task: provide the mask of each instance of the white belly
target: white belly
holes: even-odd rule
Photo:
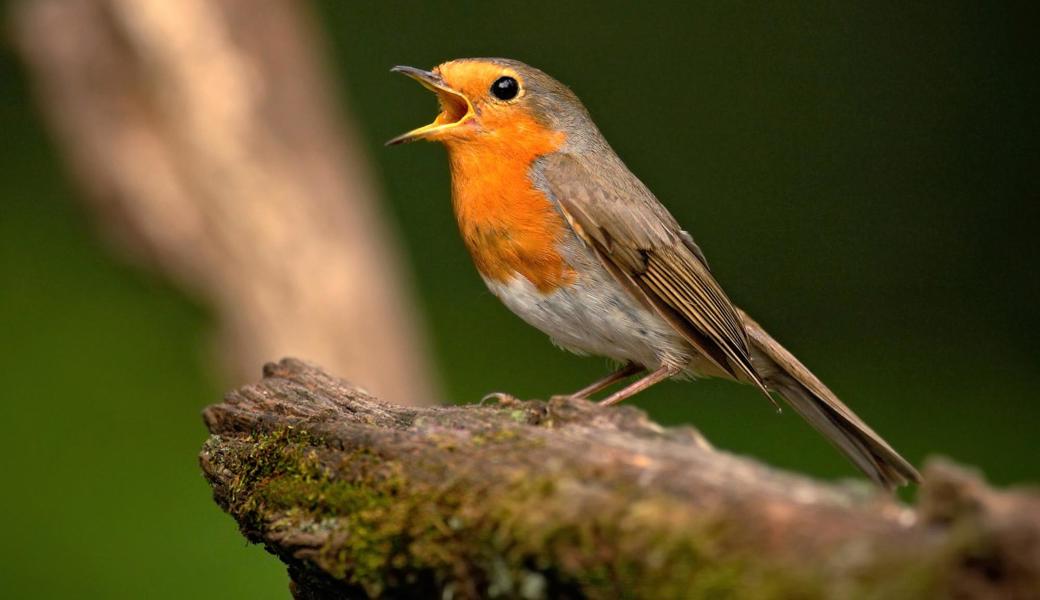
[[[664,363],[686,365],[694,353],[691,347],[658,315],[640,303],[615,281],[593,257],[574,256],[576,248],[571,248],[570,263],[580,262],[582,276],[572,285],[562,287],[546,295],[520,274],[503,283],[485,278],[488,288],[511,310],[529,324],[548,334],[557,345],[573,352],[608,357],[621,362],[635,362],[653,370]]]

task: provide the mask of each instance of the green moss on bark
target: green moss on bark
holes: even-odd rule
[[[452,482],[449,477],[408,478],[400,459],[375,456],[364,450],[340,451],[334,468],[323,462],[320,440],[284,429],[240,445],[241,453],[224,459],[240,466],[226,508],[253,534],[292,531],[317,532],[325,542],[308,557],[329,575],[372,596],[421,585],[463,596],[538,598],[568,593],[591,598],[640,597],[773,598],[823,598],[823,586],[809,571],[781,569],[735,551],[727,528],[715,519],[678,517],[672,523],[662,523],[662,515],[687,515],[674,501],[639,499],[636,490],[609,490],[614,495],[630,494],[633,502],[611,502],[617,509],[599,514],[576,514],[554,496],[574,493],[578,480],[558,472],[534,479],[520,476],[475,488]],[[482,446],[515,441],[516,434],[507,429],[482,433],[469,442]],[[436,443],[438,450],[451,453],[453,443]]]
[[[994,492],[978,476],[944,463],[930,465],[915,513],[882,498],[851,493],[843,487],[810,482],[710,448],[694,432],[663,429],[629,406],[606,410],[587,402],[562,400],[419,409],[386,405],[295,360],[268,367],[265,381],[229,395],[227,402],[206,409],[205,418],[212,434],[200,459],[218,502],[236,518],[248,539],[262,543],[288,565],[296,596],[302,600],[374,596],[402,598],[555,597],[580,598],[832,598],[1031,597],[1036,585],[1037,496],[1029,491]]]

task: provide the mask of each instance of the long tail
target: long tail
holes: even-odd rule
[[[871,479],[890,490],[910,482],[920,483],[921,477],[917,470],[857,416],[803,365],[744,312],[738,310],[753,347],[753,363],[769,389],[778,392],[791,407],[844,454]]]

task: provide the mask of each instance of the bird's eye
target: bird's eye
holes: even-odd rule
[[[519,84],[515,78],[507,76],[503,76],[496,80],[492,85],[490,90],[493,96],[501,100],[506,101],[510,100],[516,97],[519,91]]]

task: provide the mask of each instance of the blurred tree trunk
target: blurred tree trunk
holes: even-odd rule
[[[232,378],[244,381],[269,355],[294,354],[322,363],[336,373],[367,384],[382,397],[401,403],[428,402],[437,397],[398,255],[380,215],[375,193],[359,143],[337,115],[316,42],[320,38],[300,3],[289,0],[25,0],[13,6],[14,35],[34,83],[42,109],[75,176],[103,228],[134,258],[151,264],[215,309],[220,328],[220,351]]]

